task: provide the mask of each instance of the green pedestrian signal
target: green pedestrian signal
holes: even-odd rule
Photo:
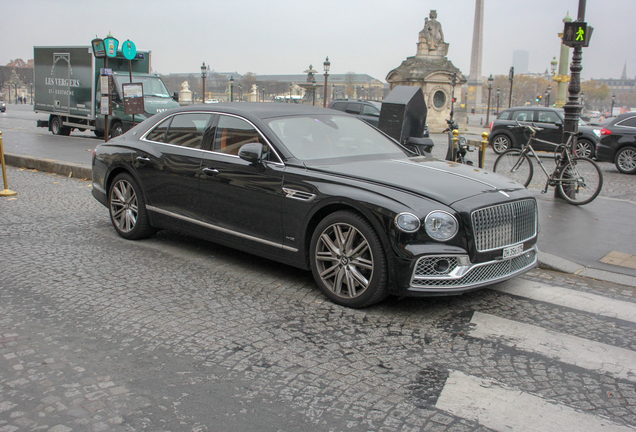
[[[578,22],[566,22],[564,27],[563,38],[563,44],[569,47],[587,47],[594,27],[588,26],[586,22]]]

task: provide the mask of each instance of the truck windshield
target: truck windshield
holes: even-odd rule
[[[153,76],[137,76],[133,75],[132,79],[133,83],[142,83],[144,96],[171,97],[168,92],[168,91],[163,82],[159,77]],[[130,83],[130,79],[128,75],[123,75],[119,76],[114,76],[120,95],[123,94],[122,89],[122,84],[126,83]]]

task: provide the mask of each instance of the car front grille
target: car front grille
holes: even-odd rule
[[[478,252],[484,252],[520,243],[533,238],[537,231],[537,212],[535,200],[522,200],[481,209],[473,212],[471,216],[476,248]]]
[[[443,257],[423,257],[419,259],[415,267],[410,290],[415,291],[443,291],[448,289],[477,287],[503,280],[533,268],[537,260],[537,248],[533,248],[512,259],[493,261],[481,264],[477,264],[461,268],[454,264],[446,276],[439,273],[433,275],[430,269],[434,267],[437,260],[452,260],[453,256]]]

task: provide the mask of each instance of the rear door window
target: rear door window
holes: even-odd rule
[[[346,111],[345,110],[347,103],[345,102],[334,102],[331,108],[334,109],[342,111]]]
[[[177,115],[173,118],[166,135],[166,142],[170,144],[197,149],[202,149],[202,140],[204,133],[212,115],[207,113],[190,113]]]
[[[636,127],[636,116],[632,117],[630,117],[616,124],[619,126],[628,127],[632,127],[632,128]]]
[[[360,114],[360,112],[361,104],[357,103],[349,103],[346,108],[346,111],[344,112],[351,114]]]
[[[534,121],[534,112],[532,111],[518,110],[520,111],[515,111],[512,116],[511,120],[515,121],[524,122],[530,122]]]

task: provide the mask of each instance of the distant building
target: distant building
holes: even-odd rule
[[[619,93],[632,92],[636,91],[636,79],[629,79],[627,76],[626,63],[625,63],[622,75],[620,79],[616,79],[612,78],[608,79],[591,79],[599,83],[599,85],[605,84],[610,88],[610,92],[614,93]]]
[[[529,52],[525,50],[514,50],[513,53],[513,59],[512,64],[514,68],[515,74],[525,74],[529,72]]]

